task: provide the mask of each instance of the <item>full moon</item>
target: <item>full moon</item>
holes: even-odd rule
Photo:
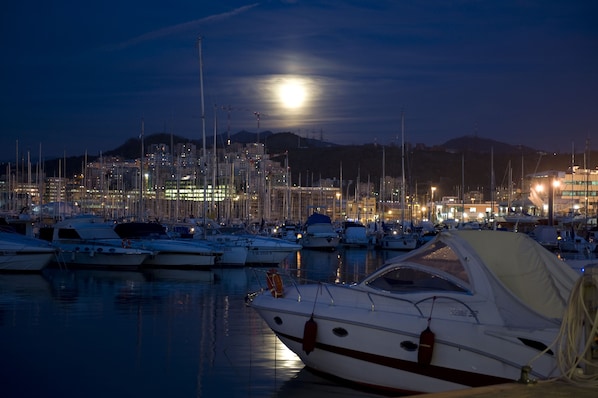
[[[289,108],[298,108],[302,106],[305,101],[306,95],[306,90],[303,84],[299,81],[291,80],[281,83],[278,89],[278,94],[281,101],[284,107]]]

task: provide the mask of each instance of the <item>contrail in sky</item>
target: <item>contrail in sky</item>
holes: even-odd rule
[[[190,29],[204,23],[222,20],[245,12],[259,5],[259,3],[255,3],[249,5],[243,6],[228,12],[212,15],[191,21],[163,28],[155,31],[149,32],[107,48],[108,51],[120,50],[143,42],[189,30]]]

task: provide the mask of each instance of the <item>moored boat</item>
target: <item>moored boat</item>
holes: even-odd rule
[[[164,226],[158,223],[146,222],[132,222],[128,223],[120,223],[115,225],[114,229],[120,238],[126,242],[127,246],[139,249],[153,251],[154,255],[147,258],[141,266],[148,267],[190,269],[199,269],[204,270],[209,269],[216,264],[217,259],[221,254],[221,252],[208,245],[203,245],[198,242],[176,240],[169,237]]]
[[[302,245],[277,238],[253,234],[249,233],[243,229],[234,227],[228,228],[225,227],[221,228],[207,228],[205,232],[206,240],[225,245],[235,245],[247,247],[246,265],[278,265],[290,254],[301,250]]]
[[[121,239],[113,229],[114,224],[96,216],[80,216],[61,221],[42,232],[50,234],[52,244],[58,251],[57,261],[62,264],[84,267],[129,268],[137,268],[147,259],[154,255],[152,251],[131,247],[127,240]]]
[[[393,231],[389,233],[384,235],[380,240],[380,248],[390,250],[398,250],[407,251],[415,249],[418,245],[419,239],[417,235],[412,233],[404,233]]]
[[[514,381],[521,377],[523,367],[533,362],[528,376],[537,380],[559,376],[558,357],[548,348],[557,338],[570,293],[579,275],[526,235],[497,231],[454,230],[440,233],[428,244],[391,260],[358,284],[348,285],[322,283],[303,284],[272,271],[262,277],[264,290],[248,295],[248,301],[283,343],[299,356],[307,367],[362,385],[388,391],[410,394],[454,390]]]
[[[330,217],[324,214],[318,213],[313,213],[308,217],[299,243],[305,248],[312,249],[325,249],[332,250],[338,247],[340,241],[340,237],[333,226]]]
[[[341,244],[346,246],[361,247],[367,247],[369,243],[369,239],[366,226],[358,222],[347,221],[343,223],[342,227],[341,240],[340,239]]]
[[[44,268],[55,258],[56,250],[48,242],[31,237],[25,236],[13,231],[9,228],[5,226],[0,229],[0,271],[25,272],[33,272],[40,271]]]

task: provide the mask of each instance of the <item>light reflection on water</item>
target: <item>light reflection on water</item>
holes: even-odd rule
[[[0,374],[0,396],[5,397],[50,396],[63,397],[195,397],[302,396],[322,393],[361,397],[372,396],[325,380],[306,371],[299,359],[280,342],[251,308],[244,304],[245,293],[258,289],[260,283],[249,269],[220,269],[205,274],[189,272],[168,275],[161,273],[47,269],[41,275],[0,274],[0,350],[4,370]],[[349,249],[332,252],[303,251],[285,261],[281,268],[302,278],[352,284],[381,265],[390,254],[362,249]]]
[[[302,250],[295,255],[289,257],[282,263],[281,267],[285,269],[294,276],[301,279],[312,281],[322,281],[332,283],[339,283],[348,284],[360,282],[367,275],[374,271],[387,260],[392,257],[399,255],[401,252],[370,250],[358,248],[346,248],[334,251]]]

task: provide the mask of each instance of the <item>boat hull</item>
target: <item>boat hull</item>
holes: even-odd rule
[[[262,247],[264,248],[256,247],[248,247],[247,253],[246,264],[251,265],[275,265],[279,264],[288,256],[292,253],[296,252],[298,250],[277,250],[274,248]]]
[[[55,258],[55,252],[52,250],[38,251],[35,250],[31,251],[0,251],[0,271],[15,272],[13,271],[33,272],[40,271],[48,265]]]
[[[380,243],[382,249],[391,250],[412,250],[418,247],[418,239],[414,237],[408,236],[391,236],[389,237],[383,237]]]
[[[153,267],[175,267],[185,269],[204,268],[209,268],[215,264],[215,256],[211,255],[200,255],[192,253],[176,252],[159,251],[154,255],[149,257],[143,262],[142,266]]]
[[[312,249],[328,249],[332,250],[338,247],[340,243],[340,238],[336,235],[330,235],[320,236],[316,235],[306,234],[300,241],[303,248]]]
[[[523,344],[521,339],[540,340],[549,345],[559,328],[550,331],[522,330],[510,333],[502,328],[482,325],[472,316],[466,316],[464,309],[454,302],[437,303],[433,313],[453,313],[458,320],[434,319],[430,328],[437,333],[431,364],[417,362],[420,333],[427,327],[427,316],[410,303],[403,313],[385,310],[392,307],[391,301],[400,306],[400,300],[390,300],[382,297],[369,300],[367,293],[358,298],[350,293],[352,304],[344,302],[343,294],[330,284],[319,294],[322,298],[314,305],[311,293],[303,287],[299,288],[301,295],[296,295],[292,288],[287,287],[283,298],[273,298],[268,291],[253,298],[251,305],[286,346],[300,357],[307,367],[355,383],[372,388],[404,394],[429,393],[511,382],[520,378],[521,368],[541,351]],[[544,354],[534,364],[535,378],[547,378],[556,366],[555,356]],[[305,325],[312,315],[318,326],[314,350],[308,354],[303,350]],[[327,291],[332,290],[333,301],[328,299]],[[355,306],[355,300],[364,300],[359,305]]]
[[[129,251],[116,251],[110,252],[110,249],[99,251],[95,248],[88,248],[82,247],[81,250],[61,250],[58,256],[58,262],[60,263],[80,266],[85,267],[116,267],[135,268],[140,266],[148,257],[151,253],[133,250]]]
[[[229,266],[237,266],[241,267],[245,265],[247,261],[248,250],[246,247],[236,246],[227,246],[223,245],[217,247],[223,252],[218,262],[218,265]]]

